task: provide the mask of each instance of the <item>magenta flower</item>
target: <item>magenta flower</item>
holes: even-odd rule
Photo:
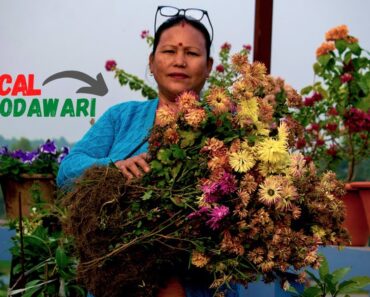
[[[249,52],[251,51],[252,47],[251,45],[247,44],[248,45],[243,45],[243,48]]]
[[[305,138],[299,138],[296,143],[296,147],[297,149],[301,149],[305,147],[306,146],[306,142]]]
[[[210,209],[211,208],[205,207],[201,207],[200,209],[194,212],[190,213],[187,217],[189,219],[193,219],[202,217],[203,215],[209,213]]]
[[[225,70],[223,65],[221,64],[220,64],[216,66],[216,71],[221,73],[225,72],[223,71]]]
[[[221,194],[225,195],[230,194],[236,191],[237,189],[236,185],[236,181],[235,176],[227,172],[225,172],[219,182],[218,186],[221,193]]]
[[[332,123],[330,122],[326,124],[326,129],[331,132],[335,132],[336,131],[338,126],[337,123]]]
[[[221,46],[221,50],[226,51],[230,51],[231,47],[231,44],[226,42]]]
[[[144,39],[148,37],[149,35],[149,30],[143,30],[141,33],[141,38]]]
[[[352,80],[353,78],[351,74],[349,73],[344,73],[340,78],[342,83],[346,83]]]
[[[207,180],[207,182],[201,186],[201,189],[205,196],[205,202],[210,203],[217,202],[220,197],[219,196],[217,192],[218,192],[218,184],[215,182],[211,182]]]
[[[109,71],[114,71],[117,65],[116,61],[114,60],[108,60],[105,65],[106,70]]]
[[[315,102],[316,101],[312,98],[314,97],[306,97],[304,101],[304,105],[307,106],[313,106]]]
[[[225,218],[229,213],[229,208],[223,205],[213,208],[210,214],[209,213],[210,218],[207,222],[207,224],[211,229],[215,230],[219,228],[221,220]]]

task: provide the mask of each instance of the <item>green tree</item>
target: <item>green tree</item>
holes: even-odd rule
[[[21,137],[18,141],[11,145],[11,148],[12,150],[19,149],[26,151],[31,151],[33,149],[31,143],[27,138],[23,137]]]

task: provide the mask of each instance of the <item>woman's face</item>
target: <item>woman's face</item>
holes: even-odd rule
[[[159,99],[167,101],[173,101],[180,92],[187,90],[192,90],[198,93],[200,92],[212,68],[213,59],[207,59],[206,44],[205,39],[202,33],[187,23],[184,22],[163,31],[161,36],[155,53],[150,55],[149,63],[151,71],[158,85]]]

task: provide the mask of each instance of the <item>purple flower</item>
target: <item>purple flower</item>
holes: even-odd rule
[[[23,163],[29,164],[33,162],[33,161],[37,159],[38,155],[38,153],[36,152],[25,152],[21,150],[15,150],[11,155],[13,158],[18,159]]]
[[[66,155],[69,154],[70,148],[66,146],[63,146],[60,151],[61,153]]]
[[[0,155],[8,155],[9,153],[7,146],[2,146],[0,149]]]
[[[187,217],[189,219],[199,218],[203,216],[204,214],[209,213],[210,209],[211,208],[205,207],[204,206],[202,207],[198,210],[189,214]]]
[[[236,185],[236,181],[234,175],[231,174],[227,172],[225,172],[220,180],[218,185],[220,190],[221,194],[226,195],[235,192],[237,188]]]
[[[21,151],[23,150],[18,149],[11,153],[11,157],[15,158],[16,159],[20,159],[24,158],[24,157],[26,153],[26,152]]]
[[[210,217],[210,218],[207,222],[207,226],[208,224],[210,228],[214,230],[218,229],[220,226],[220,221],[224,218],[229,214],[229,208],[223,205],[222,205],[218,207],[213,208],[209,215]]]
[[[27,164],[31,164],[33,161],[37,159],[39,155],[38,152],[25,152],[25,154],[22,159],[22,162]]]
[[[44,143],[46,144],[41,145],[40,148],[40,152],[44,153],[55,154],[56,154],[57,150],[57,148],[54,142],[49,140],[49,139]]]

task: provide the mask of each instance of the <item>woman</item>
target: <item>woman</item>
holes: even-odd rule
[[[144,172],[148,172],[150,168],[146,159],[146,152],[148,148],[147,137],[149,131],[156,122],[156,111],[158,107],[166,105],[175,111],[177,110],[176,98],[182,91],[191,90],[200,93],[212,68],[213,61],[210,55],[211,38],[209,33],[202,23],[187,15],[187,10],[177,10],[177,15],[170,18],[160,26],[156,32],[152,52],[149,58],[149,67],[158,85],[158,99],[142,102],[128,102],[117,105],[109,109],[74,147],[69,155],[63,160],[58,174],[57,181],[59,186],[67,185],[87,168],[97,164],[107,165],[112,161],[128,179],[141,177]],[[212,296],[211,292],[206,289],[194,288],[187,286],[185,290],[177,278],[169,280],[167,287],[159,292],[159,297]],[[158,11],[165,16],[164,7],[158,7]],[[236,290],[231,290],[229,296],[237,296]],[[173,290],[178,291],[177,296],[173,295]],[[185,13],[180,15],[181,11]]]

